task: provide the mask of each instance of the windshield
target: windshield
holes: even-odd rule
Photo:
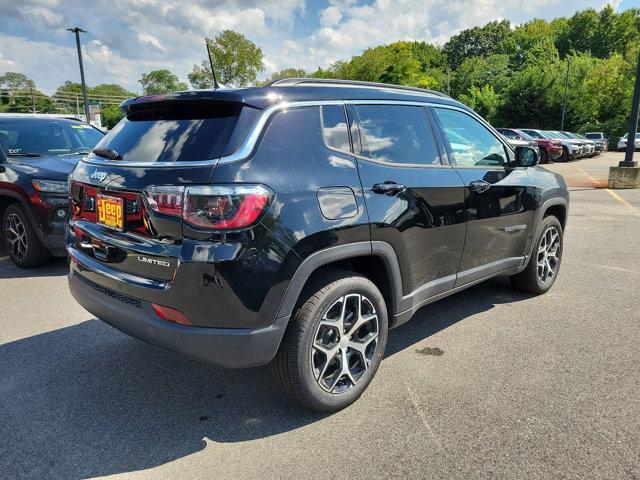
[[[564,136],[570,139],[580,139],[580,137],[576,134],[569,132],[561,132]]]
[[[587,133],[586,136],[586,138],[593,139],[601,139],[602,137],[602,135],[598,133]]]
[[[569,137],[565,135],[564,136],[561,132],[553,131],[546,131],[548,132],[544,132],[548,135],[548,138],[562,139],[566,140],[569,139],[574,140]]]
[[[88,153],[104,136],[102,132],[87,124],[65,120],[58,120],[54,119],[48,120],[35,119],[31,120],[5,118],[0,120],[0,144],[7,155],[36,155],[40,156],[51,155],[59,155],[77,153]]]
[[[541,133],[534,130],[521,130],[525,133],[529,135],[534,138],[538,138],[542,139],[547,138],[542,134]]]

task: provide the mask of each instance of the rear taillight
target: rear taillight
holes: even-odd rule
[[[145,189],[145,196],[151,210],[163,214],[181,217],[186,222],[194,227],[210,229],[238,229],[245,228],[253,224],[267,208],[273,198],[273,194],[267,187],[260,185],[236,184],[221,185],[193,186],[186,187],[168,186],[153,186]]]
[[[163,186],[159,187],[155,186],[151,186],[144,190],[145,196],[150,207],[153,211],[164,214],[176,216],[181,216],[182,214],[184,187],[176,186]]]

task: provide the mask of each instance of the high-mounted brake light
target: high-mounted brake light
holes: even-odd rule
[[[155,186],[145,189],[145,196],[151,209],[156,212],[164,214],[182,217],[185,222],[197,228],[216,229],[238,229],[245,228],[253,224],[267,208],[274,195],[267,187],[260,185],[238,184],[226,184],[224,185],[215,185],[180,187],[174,186]]]

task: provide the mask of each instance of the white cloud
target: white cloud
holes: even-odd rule
[[[0,51],[0,69],[3,70],[13,70],[17,69],[17,64],[15,61],[8,59],[4,58],[3,54]]]
[[[331,27],[339,23],[342,18],[342,13],[338,8],[334,6],[330,6],[320,12],[320,22],[321,26],[326,27]]]
[[[148,33],[144,32],[140,32],[136,35],[141,44],[145,44],[161,52],[166,52],[166,48],[162,45],[158,38]]]
[[[64,25],[64,15],[54,12],[48,8],[41,6],[24,6],[18,7],[18,11],[22,16],[25,21],[37,24],[46,27],[60,27]]]
[[[105,63],[109,61],[112,57],[112,53],[108,46],[104,45],[98,40],[93,40],[87,44],[84,50],[88,58],[89,62],[101,63]]]

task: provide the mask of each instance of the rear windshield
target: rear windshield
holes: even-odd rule
[[[199,161],[221,157],[234,152],[239,146],[259,110],[235,103],[226,102],[190,102],[183,101],[174,103],[168,102],[158,103],[132,111],[109,132],[96,148],[111,149],[118,153],[124,161],[155,163],[165,162]]]

